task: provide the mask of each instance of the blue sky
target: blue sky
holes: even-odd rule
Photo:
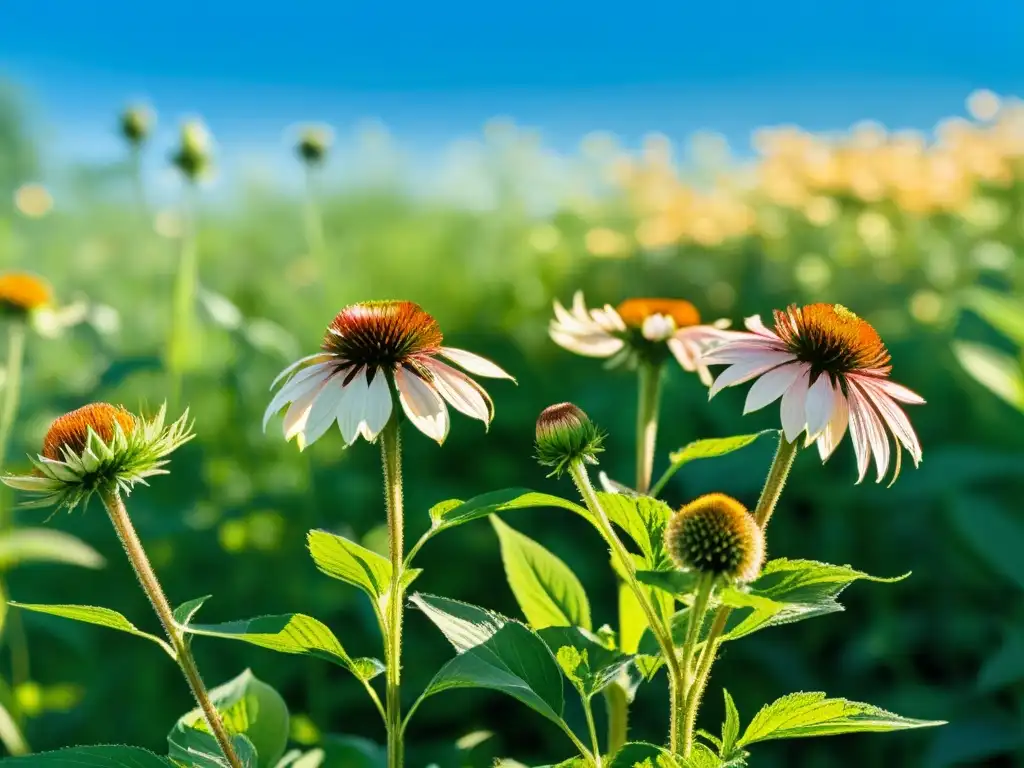
[[[658,130],[678,138],[696,129],[717,129],[742,148],[758,125],[792,122],[814,129],[839,129],[869,117],[893,127],[929,128],[942,116],[962,112],[964,96],[977,87],[1024,95],[1024,58],[1020,50],[1024,5],[1014,0],[859,0],[706,3],[527,0],[501,5],[473,2],[376,2],[189,0],[158,4],[107,0],[26,0],[5,4],[0,17],[0,74],[22,85],[61,155],[102,157],[119,152],[110,117],[128,100],[142,97],[155,105],[168,132],[182,114],[203,114],[226,153],[280,152],[282,129],[298,120],[320,120],[334,124],[342,138],[361,117],[383,119],[404,145],[427,153],[454,138],[475,134],[487,118],[502,114],[539,129],[550,144],[565,149],[590,130],[610,130],[634,144],[645,131]]]

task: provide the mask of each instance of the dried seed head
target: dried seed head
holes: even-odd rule
[[[673,516],[665,532],[666,549],[677,566],[682,569],[689,569],[744,583],[752,581],[758,576],[763,563],[765,550],[763,533],[752,516],[741,503],[724,494],[715,493],[702,496],[682,508]]]
[[[52,290],[49,284],[41,278],[27,273],[8,273],[0,276],[0,310],[6,314],[23,315],[51,304],[53,300]]]
[[[552,474],[562,474],[576,459],[592,464],[597,464],[596,454],[603,450],[604,435],[591,421],[585,412],[573,404],[567,402],[550,406],[543,411],[538,418],[536,426],[536,456],[540,463],[553,469]]]
[[[120,425],[122,432],[127,435],[131,432],[136,422],[134,416],[124,408],[104,403],[91,403],[57,418],[51,425],[44,439],[42,455],[48,459],[63,461],[66,450],[77,456],[86,449],[90,427],[107,444],[113,439],[116,429],[116,425]]]

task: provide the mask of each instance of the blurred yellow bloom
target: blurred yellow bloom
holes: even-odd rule
[[[925,324],[933,324],[939,321],[943,315],[944,303],[942,297],[934,291],[926,289],[922,289],[913,294],[910,300],[910,313],[919,322]]]
[[[14,198],[16,208],[23,215],[30,218],[40,218],[46,215],[53,207],[53,199],[50,193],[42,184],[30,183],[21,186],[16,190]]]
[[[994,120],[999,113],[1001,104],[999,96],[990,90],[984,89],[979,89],[970,94],[966,102],[968,112],[974,119],[985,122]]]
[[[835,221],[839,214],[839,205],[832,197],[819,196],[811,199],[804,207],[804,214],[808,221],[813,224],[820,227],[827,226]]]
[[[601,257],[622,257],[628,255],[628,242],[624,235],[608,228],[598,227],[587,232],[585,238],[585,247],[590,254]]]

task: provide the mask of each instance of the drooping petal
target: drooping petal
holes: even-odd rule
[[[888,379],[873,378],[873,382],[888,395],[895,400],[910,404],[924,404],[926,401],[919,395],[911,390]]]
[[[601,331],[597,331],[589,333],[568,333],[552,327],[549,331],[549,335],[554,342],[565,349],[583,356],[604,358],[609,357],[621,350],[625,343],[622,339],[608,335]]]
[[[338,406],[336,419],[345,444],[350,446],[358,438],[365,416],[369,391],[366,368],[362,366],[344,388],[344,395]]]
[[[859,386],[865,396],[877,410],[897,440],[905,446],[910,453],[916,467],[921,462],[922,450],[916,434],[908,418],[901,408],[895,403],[885,391],[877,387],[876,381],[870,379],[866,380],[857,377],[853,386]]]
[[[836,398],[836,393],[829,376],[825,374],[820,374],[817,379],[809,388],[806,401],[806,413],[807,435],[808,444],[817,437],[831,419]]]
[[[287,404],[301,397],[313,389],[329,375],[331,363],[319,363],[311,366],[299,372],[276,393],[265,411],[263,419],[263,429],[265,433],[270,419]]]
[[[360,427],[360,432],[366,440],[373,441],[386,425],[391,416],[393,408],[392,394],[385,375],[382,370],[378,370],[368,388],[365,413],[363,421]]]
[[[816,441],[820,458],[823,463],[828,460],[846,433],[849,421],[849,406],[846,398],[841,392],[837,392],[832,417]]]
[[[399,367],[394,374],[401,404],[410,421],[422,432],[439,443],[443,443],[448,433],[449,421],[447,409],[442,398],[432,386],[417,375],[403,367]]]
[[[344,395],[344,389],[342,385],[342,374],[336,374],[330,381],[326,381],[314,401],[304,428],[299,436],[300,440],[299,444],[300,450],[313,443],[325,434],[331,425],[336,422],[339,408]]]
[[[889,441],[879,417],[871,404],[858,388],[852,386],[849,390],[850,422],[851,437],[857,439],[863,447],[864,453],[857,452],[858,462],[858,483],[862,481],[866,473],[872,454],[875,461],[878,483],[883,478],[888,467],[890,451]]]
[[[312,389],[297,399],[293,401],[285,415],[283,427],[285,439],[289,441],[304,430],[314,401],[325,383],[322,379],[316,388]]]
[[[745,327],[751,332],[760,336],[772,339],[778,340],[779,337],[772,331],[766,328],[758,314],[745,318],[744,323]]]
[[[477,355],[464,350],[447,347],[440,348],[440,354],[472,374],[492,378],[503,378],[515,381],[513,377],[491,361]]]
[[[806,399],[809,387],[810,366],[803,364],[797,364],[800,369],[797,377],[783,395],[780,410],[781,422],[786,440],[794,443],[806,427]]]
[[[709,398],[714,396],[725,387],[741,384],[766,372],[779,365],[792,361],[794,358],[791,354],[778,352],[752,353],[741,362],[734,363],[719,374],[709,391]]]
[[[335,357],[329,353],[320,352],[300,359],[292,363],[280,372],[270,385],[269,389],[273,389],[279,382],[301,366],[308,363],[319,363],[327,361]]]
[[[436,359],[424,361],[424,365],[435,378],[434,385],[445,400],[460,412],[488,424],[493,417],[493,403],[484,389],[468,376]]]
[[[787,363],[765,373],[755,381],[748,392],[743,412],[746,414],[760,409],[775,401],[783,395],[801,374],[802,368],[799,363]]]

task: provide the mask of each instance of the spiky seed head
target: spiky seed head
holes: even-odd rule
[[[586,413],[572,403],[565,402],[550,406],[543,410],[538,418],[536,426],[536,458],[544,466],[552,467],[552,475],[561,475],[576,459],[591,464],[597,464],[596,454],[603,450],[604,435],[598,427],[592,423]]]
[[[127,142],[134,147],[139,147],[147,140],[155,123],[155,117],[152,111],[148,107],[141,105],[136,105],[127,108],[120,116],[120,130]]]
[[[35,311],[53,305],[53,293],[49,283],[35,275],[27,273],[12,272],[0,275],[0,314],[23,317]]]
[[[42,453],[32,460],[35,470],[33,474],[20,476],[8,475],[0,478],[6,485],[37,496],[27,506],[52,506],[71,509],[86,502],[95,492],[118,491],[127,495],[137,483],[145,483],[147,477],[168,472],[164,468],[168,461],[165,457],[193,437],[187,412],[173,424],[165,427],[165,407],[149,420],[133,414],[122,407],[104,403],[92,403],[59,417],[53,422],[44,439]]]
[[[764,562],[765,549],[763,533],[753,517],[741,503],[725,494],[714,493],[702,496],[686,505],[674,514],[665,532],[666,549],[674,562],[680,569],[690,569],[732,581],[747,583],[756,579]]]

